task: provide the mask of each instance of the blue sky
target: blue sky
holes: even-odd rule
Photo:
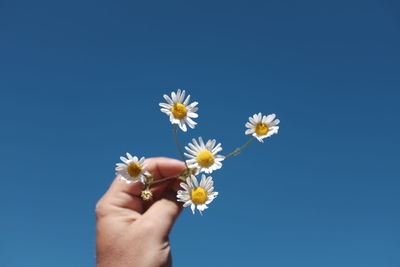
[[[400,8],[395,1],[69,1],[6,1],[0,2],[0,205],[2,213],[0,224],[0,266],[93,266],[95,231],[94,206],[113,179],[114,165],[126,151],[139,155],[178,157],[168,119],[158,108],[162,95],[178,88],[186,89],[199,104],[198,128],[180,136],[184,144],[193,137],[216,138],[227,153],[246,141],[244,125],[248,116],[258,112],[276,113],[281,120],[281,131],[263,144],[254,142],[241,155],[226,160],[222,169],[213,174],[220,195],[203,216],[192,216],[188,209],[183,212],[171,236],[175,266],[264,266],[347,267],[400,266],[400,229],[399,132]]]

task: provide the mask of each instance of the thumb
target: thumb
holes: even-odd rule
[[[173,225],[175,221],[179,215],[182,209],[182,205],[176,201],[176,192],[171,187],[164,195],[161,199],[156,201],[142,216],[143,217],[139,218],[145,222],[151,222],[154,228],[152,232],[155,235],[161,238],[164,238],[168,236]]]

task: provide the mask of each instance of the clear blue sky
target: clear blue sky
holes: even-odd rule
[[[400,7],[396,1],[68,1],[20,1],[2,0],[0,4],[0,265],[5,267],[24,266],[94,266],[95,204],[113,179],[114,165],[122,154],[128,151],[136,155],[178,157],[169,122],[158,106],[163,94],[178,88],[186,89],[199,104],[198,127],[181,136],[184,144],[194,137],[215,138],[222,143],[226,154],[246,141],[244,123],[255,112],[276,113],[282,122],[280,132],[263,144],[255,142],[239,156],[225,161],[223,168],[213,174],[220,195],[202,217],[185,210],[176,225],[171,237],[175,265],[184,267],[209,266],[337,267],[400,267],[400,183],[399,179],[400,51]]]

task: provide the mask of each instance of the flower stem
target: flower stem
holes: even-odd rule
[[[170,179],[175,179],[178,177],[174,176],[170,176],[172,177],[168,177],[161,179],[152,181],[151,185],[152,183],[152,185],[154,184],[161,183],[165,181],[172,180]]]
[[[253,137],[249,140],[243,145],[239,148],[236,149],[232,152],[226,155],[225,158],[226,158],[237,155],[238,154],[252,142],[255,138],[256,137]]]
[[[187,169],[189,169],[187,164],[182,150],[180,145],[178,135],[177,128],[176,124],[173,125],[173,129],[176,145],[181,156],[183,161],[184,161],[186,168]]]
[[[193,173],[197,171],[196,169],[186,169],[183,171],[178,175],[162,178],[163,179],[154,180],[153,177],[149,177],[145,176],[148,178],[148,183],[144,185],[148,186],[152,186],[153,184],[162,183],[162,182],[174,179],[177,179],[182,181],[186,181],[186,178],[190,177]]]

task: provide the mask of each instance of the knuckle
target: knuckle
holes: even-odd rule
[[[101,199],[96,203],[95,209],[95,213],[97,218],[101,218],[105,216],[106,214],[104,201],[105,200]]]

